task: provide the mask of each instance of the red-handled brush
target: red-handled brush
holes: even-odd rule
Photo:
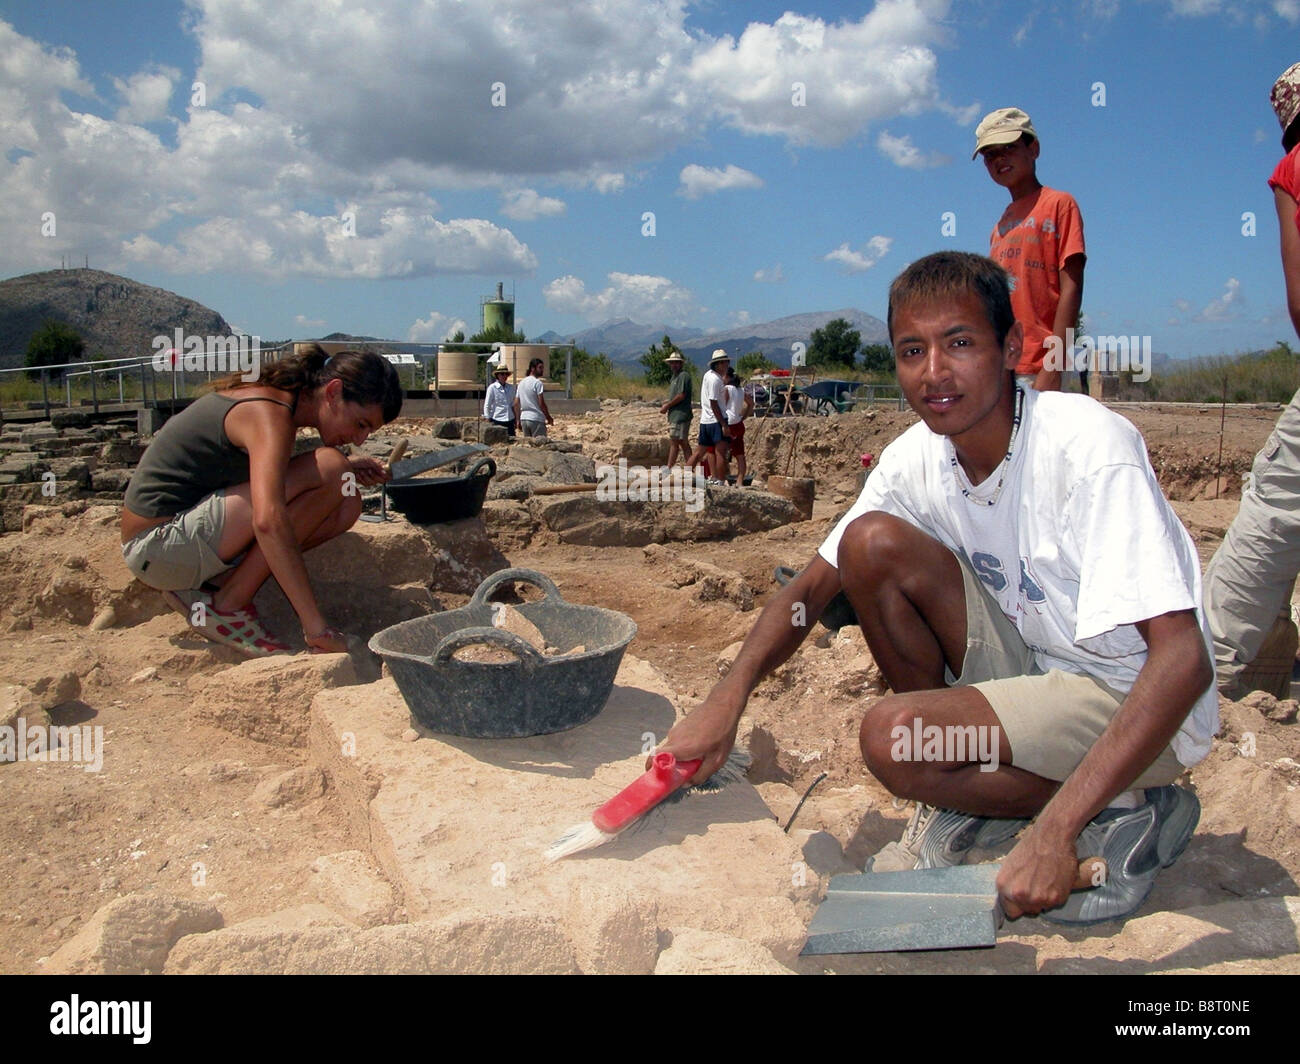
[[[651,768],[594,812],[588,822],[573,826],[545,851],[545,858],[551,861],[598,846],[608,841],[682,787],[701,765],[700,759],[679,762],[672,753],[660,752],[653,756]]]

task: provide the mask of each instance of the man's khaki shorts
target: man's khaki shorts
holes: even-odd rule
[[[1124,697],[1092,677],[1053,669],[1041,674],[1033,663],[1033,654],[968,565],[958,556],[963,575],[967,614],[967,647],[961,676],[949,683],[976,688],[989,701],[1011,746],[1012,765],[1051,780],[1064,781],[1075,769],[1116,714]],[[1129,787],[1144,788],[1170,784],[1185,771],[1169,746]]]
[[[669,438],[674,440],[689,441],[690,437],[691,421],[670,421],[668,424]]]

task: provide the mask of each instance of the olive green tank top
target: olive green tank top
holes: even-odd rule
[[[293,412],[296,406],[268,397],[231,398],[217,393],[208,393],[166,422],[144,453],[127,487],[124,502],[129,511],[146,518],[170,517],[186,511],[217,490],[246,482],[249,478],[249,460],[246,452],[229,441],[224,429],[225,417],[236,404],[257,401],[274,402]]]

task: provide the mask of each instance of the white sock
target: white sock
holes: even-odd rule
[[[1121,793],[1110,802],[1108,808],[1126,809],[1131,810],[1145,804],[1145,796],[1142,790],[1130,790]]]

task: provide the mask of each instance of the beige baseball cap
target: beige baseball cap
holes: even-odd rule
[[[1013,143],[1026,133],[1038,140],[1038,137],[1029,117],[1023,110],[1016,108],[1002,108],[992,112],[983,118],[976,129],[976,147],[971,159],[976,158],[983,149],[990,146]]]

